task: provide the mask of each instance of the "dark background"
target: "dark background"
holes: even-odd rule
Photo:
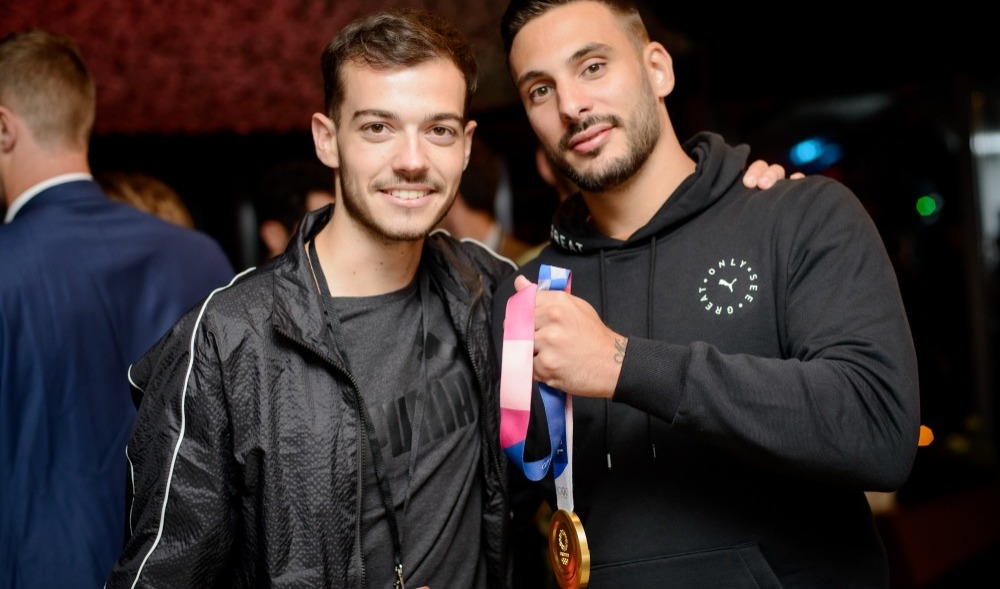
[[[1000,536],[1000,495],[997,459],[997,331],[996,236],[983,233],[982,203],[1000,198],[1000,186],[983,183],[1000,155],[977,157],[970,147],[975,131],[997,131],[1000,126],[1000,69],[994,20],[982,10],[955,3],[891,8],[870,4],[723,7],[717,3],[644,2],[642,8],[653,37],[663,42],[673,57],[678,86],[666,104],[681,137],[706,129],[722,133],[730,142],[751,144],[751,156],[782,164],[789,170],[836,177],[853,189],[873,217],[894,263],[919,354],[923,422],[935,430],[935,443],[920,450],[910,481],[899,491],[892,510],[880,519],[894,563],[896,588],[965,586],[965,570],[995,555]],[[23,2],[0,0],[0,34],[33,24],[68,34],[77,40],[98,80],[100,109],[90,158],[95,172],[119,169],[143,171],[169,182],[186,201],[199,228],[216,237],[239,269],[256,263],[246,246],[254,234],[244,206],[263,169],[278,161],[315,158],[308,126],[311,113],[322,108],[318,57],[324,43],[350,19],[379,5],[425,5],[455,21],[476,44],[483,70],[481,90],[473,106],[480,136],[505,157],[513,194],[514,232],[531,242],[544,240],[555,199],[534,171],[533,138],[504,71],[496,25],[506,3],[495,0],[414,2],[327,0],[240,0],[223,4],[204,0],[176,0],[170,3],[118,0]],[[819,137],[838,148],[840,157],[819,165],[791,161],[790,149],[802,140]],[[927,194],[938,200],[938,212],[925,218],[915,212],[917,199]],[[977,571],[996,581],[998,573],[983,566]]]

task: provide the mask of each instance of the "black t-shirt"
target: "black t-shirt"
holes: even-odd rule
[[[407,588],[427,585],[432,589],[485,587],[485,567],[481,547],[482,483],[480,468],[479,402],[474,376],[438,294],[431,288],[422,305],[419,279],[402,290],[378,296],[328,298],[328,304],[339,321],[338,342],[356,380],[375,427],[390,484],[402,538],[404,574]],[[394,580],[392,538],[367,438],[361,440],[366,451],[361,525],[367,587],[391,588]],[[423,411],[411,479],[412,424],[421,398]],[[427,316],[426,357],[424,353],[424,312]]]

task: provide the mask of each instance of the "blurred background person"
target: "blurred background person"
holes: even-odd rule
[[[131,171],[112,171],[98,174],[96,180],[110,198],[132,205],[138,209],[157,216],[170,222],[193,229],[195,225],[189,210],[175,190],[163,181],[157,178],[141,172]]]
[[[567,198],[578,191],[579,189],[573,182],[554,166],[541,144],[537,144],[535,151],[535,161],[537,170],[540,176],[554,191],[560,203]]]
[[[126,444],[136,412],[128,389],[128,366],[143,353],[190,307],[233,277],[232,266],[218,243],[205,234],[174,225],[107,197],[93,179],[87,159],[95,111],[95,82],[72,40],[41,30],[27,30],[0,38],[0,198],[8,208],[0,232],[0,585],[6,589],[100,588],[122,548],[126,526]]]
[[[549,159],[543,147],[537,143],[535,150],[535,161],[537,172],[547,185],[551,187],[555,196],[560,203],[579,190],[574,183],[555,167]],[[535,258],[548,243],[548,239],[521,253],[515,261],[520,266]]]
[[[321,208],[334,202],[334,176],[332,171],[318,162],[302,160],[279,163],[267,169],[253,195],[253,206],[257,227],[259,253],[255,256],[259,263],[279,255],[284,251],[300,220],[307,212]]]
[[[439,226],[458,239],[471,238],[485,245],[495,252],[514,261],[531,248],[530,244],[514,236],[512,232],[504,228],[499,220],[498,207],[506,168],[502,159],[486,142],[474,136],[469,164],[463,174],[458,193],[452,206]]]

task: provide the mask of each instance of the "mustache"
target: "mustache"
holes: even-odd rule
[[[560,140],[558,146],[560,152],[564,152],[569,149],[569,143],[574,136],[586,130],[590,127],[596,124],[606,123],[614,127],[621,127],[625,124],[622,119],[616,115],[592,115],[571,125],[570,126]]]
[[[398,174],[390,178],[386,178],[374,180],[371,184],[371,190],[376,191],[381,191],[387,188],[404,184],[418,184],[429,188],[435,192],[442,192],[446,189],[444,183],[436,179],[432,179],[424,173],[409,176]]]

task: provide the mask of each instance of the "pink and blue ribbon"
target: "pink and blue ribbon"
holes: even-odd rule
[[[571,285],[571,271],[554,266],[541,265],[538,282],[516,293],[508,300],[504,329],[500,386],[500,400],[501,416],[500,441],[505,453],[524,473],[529,480],[540,481],[551,468],[555,477],[559,477],[567,467],[569,456],[567,450],[567,401],[565,392],[538,382],[538,388],[543,402],[550,444],[550,453],[538,460],[526,461],[524,455],[531,405],[534,344],[534,303],[537,290],[560,290],[569,292]]]

